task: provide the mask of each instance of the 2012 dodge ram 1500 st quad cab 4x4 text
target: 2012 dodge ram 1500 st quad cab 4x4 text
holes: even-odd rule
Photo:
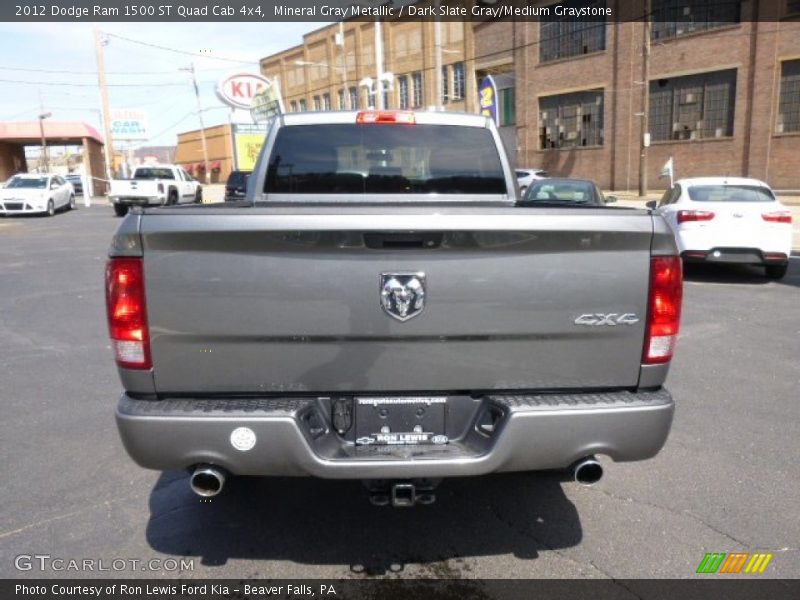
[[[626,462],[657,455],[668,435],[675,405],[664,384],[678,331],[682,286],[681,266],[672,234],[663,219],[647,210],[539,203],[534,207],[515,206],[518,188],[494,123],[479,115],[425,112],[367,111],[285,114],[272,123],[243,203],[134,209],[121,224],[112,243],[106,278],[110,333],[124,391],[115,414],[124,445],[135,462],[150,469],[195,469],[190,483],[201,496],[219,493],[228,475],[306,475],[388,482],[371,488],[373,502],[409,505],[434,499],[426,482],[454,476],[574,467],[576,480],[591,484],[603,474],[595,454]]]

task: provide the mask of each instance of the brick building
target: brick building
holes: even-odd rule
[[[302,44],[260,60],[261,73],[269,78],[279,80],[286,111],[319,110],[338,110],[376,106],[374,81],[378,79],[375,46],[375,21],[348,21],[323,27],[305,35]],[[386,20],[382,23],[383,73],[393,74],[383,87],[384,106],[390,108],[425,109],[436,105],[435,48],[435,24],[431,22]],[[477,112],[475,79],[465,57],[472,55],[472,30],[468,23],[451,21],[440,23],[441,37],[442,75],[441,106],[446,110]],[[361,84],[367,78],[373,79],[373,88]]]
[[[651,0],[654,16],[651,35],[648,114],[651,144],[648,150],[647,178],[650,188],[665,188],[658,172],[670,156],[674,157],[676,176],[743,175],[764,179],[777,189],[800,189],[800,1],[792,0]],[[504,136],[516,150],[518,165],[545,168],[552,175],[592,178],[606,189],[637,190],[644,93],[643,76],[644,25],[641,19],[643,3],[612,0],[594,2],[613,8],[614,21],[596,23],[542,16],[540,20],[473,23],[474,67],[477,80],[488,73],[501,80],[501,125],[513,134]]]

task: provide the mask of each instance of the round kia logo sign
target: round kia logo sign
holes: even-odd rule
[[[246,73],[237,73],[226,76],[218,82],[216,91],[218,96],[221,101],[235,108],[245,109],[249,109],[254,96],[271,85],[270,81],[261,75]]]

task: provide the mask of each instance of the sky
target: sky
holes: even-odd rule
[[[303,42],[302,35],[326,23],[98,23],[97,28],[109,35],[105,51],[105,63],[111,108],[134,108],[148,111],[150,139],[134,145],[175,145],[177,133],[200,128],[190,74],[179,70],[194,61],[206,127],[229,121],[229,109],[218,100],[214,91],[217,81],[225,74],[241,70],[258,73],[258,59]],[[92,23],[3,23],[0,29],[0,121],[35,120],[40,113],[40,98],[46,112],[52,112],[52,120],[83,121],[102,131]],[[120,37],[201,55],[190,56],[127,41]]]

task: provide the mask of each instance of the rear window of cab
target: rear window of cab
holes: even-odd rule
[[[688,188],[688,194],[691,200],[701,202],[770,202],[775,200],[775,197],[770,189],[760,186],[738,185],[695,185]]]

